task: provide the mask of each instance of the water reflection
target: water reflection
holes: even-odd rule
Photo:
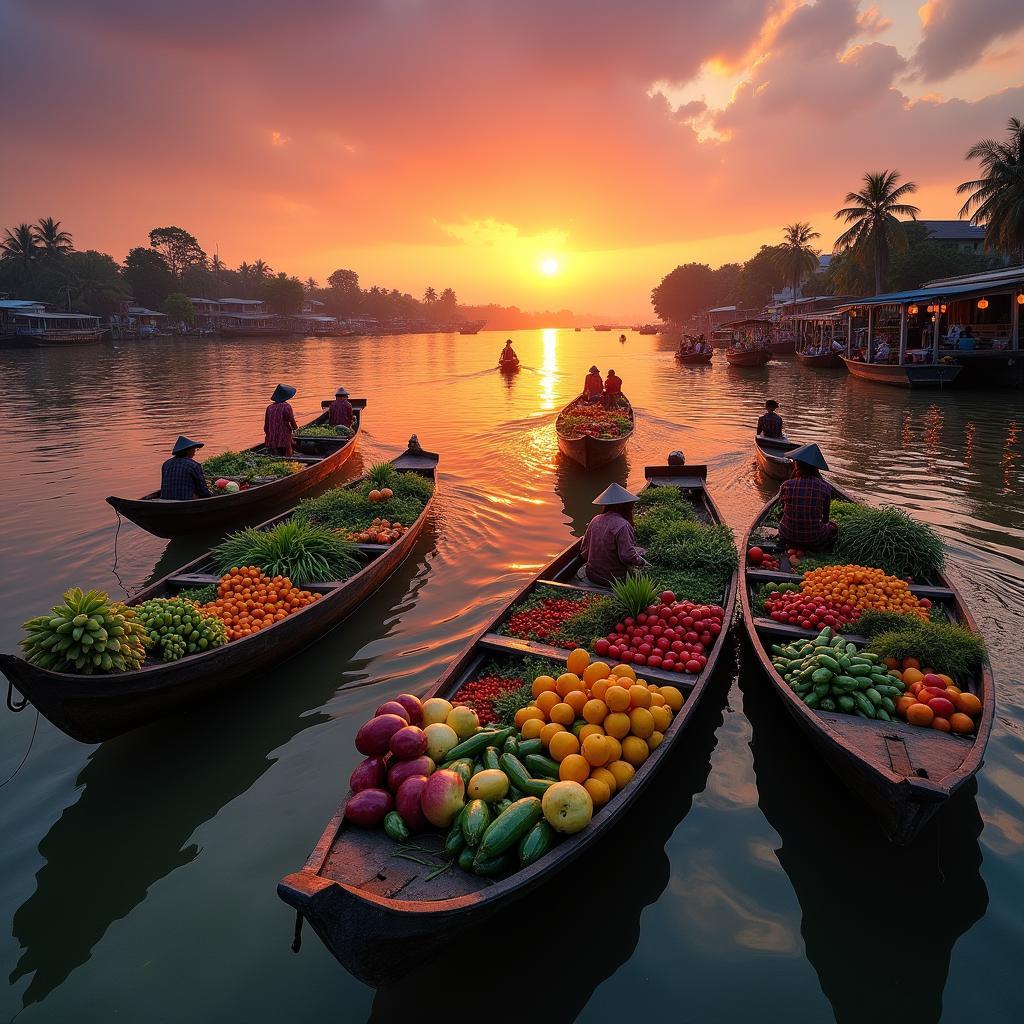
[[[549,411],[555,407],[555,392],[557,368],[557,329],[550,328],[543,330],[542,339],[543,348],[542,375],[540,382],[541,406],[544,410]]]
[[[601,466],[591,469],[586,469],[573,460],[559,453],[556,459],[554,489],[561,501],[565,515],[570,519],[572,537],[581,537],[587,526],[598,510],[592,501],[613,482],[626,486],[630,473],[630,466],[627,456],[623,455]]]

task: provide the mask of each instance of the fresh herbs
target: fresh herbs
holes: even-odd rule
[[[185,588],[179,591],[176,596],[191,601],[200,606],[207,604],[217,599],[217,588],[216,584],[210,584],[205,586],[199,587]]]
[[[344,530],[355,533],[366,530],[376,518],[384,516],[391,522],[399,522],[406,526],[411,525],[420,514],[433,492],[433,483],[429,480],[414,473],[393,473],[392,485],[393,497],[375,504],[368,499],[369,490],[378,489],[369,477],[357,486],[334,488],[316,497],[302,500],[294,516],[298,520],[336,530]],[[379,471],[378,478],[386,478]]]
[[[331,531],[293,518],[268,530],[249,528],[232,534],[214,550],[214,560],[219,572],[223,573],[234,567],[255,565],[268,576],[283,576],[299,583],[322,582],[344,579],[360,568],[354,546]]]
[[[612,631],[620,620],[620,613],[615,599],[611,597],[601,597],[589,604],[582,610],[564,622],[552,638],[552,643],[565,648],[588,647],[593,640],[601,637]]]
[[[632,572],[623,578],[614,580],[611,585],[615,599],[624,615],[634,617],[646,611],[647,607],[655,602],[659,593],[654,581],[649,575],[641,572]]]
[[[652,574],[660,591],[671,590],[680,600],[685,599],[701,604],[719,603],[723,601],[729,574],[723,577],[721,573],[698,570],[692,571],[671,569],[658,565],[652,565],[648,571]]]
[[[911,627],[884,632],[874,637],[869,644],[869,649],[880,656],[896,658],[915,657],[938,672],[962,679],[981,666],[985,653],[985,647],[982,638],[964,626],[930,621],[916,623]]]
[[[395,479],[397,474],[390,462],[382,461],[371,465],[367,473],[367,479],[372,489],[381,489],[385,487],[394,487]]]
[[[313,438],[340,438],[344,439],[351,438],[355,432],[350,428],[342,425],[312,424],[301,428],[293,433],[296,437]]]
[[[921,620],[918,616],[894,612],[866,610],[858,618],[856,624],[856,631],[861,635],[871,638],[887,632],[915,629]]]
[[[913,520],[906,512],[893,506],[878,508],[833,502],[831,515],[839,515],[840,528],[835,549],[836,555],[851,563],[882,568],[891,575],[922,580],[933,576],[945,564],[942,541],[931,527]]]
[[[227,451],[204,460],[201,465],[205,476],[210,480],[226,477],[251,482],[257,479],[286,477],[303,469],[302,464],[294,461],[278,459],[250,452]]]

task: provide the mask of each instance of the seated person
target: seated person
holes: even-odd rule
[[[212,496],[200,464],[194,459],[196,452],[205,444],[193,441],[182,435],[178,439],[172,450],[172,457],[162,464],[161,475],[161,484],[159,497],[164,500],[189,500]]]
[[[612,407],[616,405],[622,393],[622,379],[616,375],[614,370],[610,369],[604,383],[603,405]]]
[[[603,383],[599,369],[594,364],[590,369],[584,383],[583,396],[586,401],[591,402],[599,400],[603,394]]]
[[[892,356],[892,350],[888,341],[884,338],[878,345],[875,351],[875,361],[880,362],[888,362]]]
[[[599,586],[609,586],[611,582],[647,565],[643,549],[638,546],[633,523],[633,510],[637,497],[618,484],[613,483],[592,502],[604,508],[589,524],[581,544],[581,554],[586,562],[580,576]]]
[[[807,444],[789,453],[789,457],[793,462],[792,476],[781,484],[780,493],[782,516],[779,528],[780,541],[786,548],[813,549],[831,547],[838,533],[838,525],[829,519],[832,496],[832,486],[820,476],[820,469],[829,469],[817,444]]]
[[[351,428],[354,420],[354,410],[348,399],[349,392],[343,387],[337,388],[335,399],[328,408],[328,421],[331,426],[343,426]]]
[[[957,343],[957,347],[962,350],[974,350],[976,347],[976,338],[971,333],[969,325],[958,338]]]
[[[778,402],[772,399],[765,401],[766,412],[759,417],[756,430],[756,434],[769,438],[784,438],[784,427],[782,418],[777,414]]]

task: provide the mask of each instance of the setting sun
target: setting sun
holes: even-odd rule
[[[560,266],[559,261],[553,257],[545,257],[540,262],[539,266],[540,272],[546,276],[552,276],[558,273]]]

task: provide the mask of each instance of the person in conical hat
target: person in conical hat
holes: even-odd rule
[[[195,460],[195,454],[204,444],[180,434],[172,449],[171,457],[161,465],[161,484],[159,496],[164,500],[190,500],[197,498],[212,496],[201,467]]]
[[[603,383],[600,371],[596,365],[592,365],[585,379],[583,393],[585,400],[592,402],[601,399],[603,392]]]
[[[328,408],[328,421],[330,425],[337,426],[352,427],[354,419],[354,408],[348,399],[349,393],[344,387],[338,387],[335,398]]]
[[[828,466],[818,446],[812,442],[787,453],[793,464],[792,476],[779,487],[782,512],[778,537],[785,547],[803,550],[828,548],[834,544],[839,530],[838,524],[830,519],[830,509],[833,493],[831,485],[821,477],[820,470],[828,470]]]
[[[289,401],[296,393],[296,389],[292,386],[279,383],[271,397],[271,403],[265,411],[265,445],[267,453],[272,455],[289,456],[293,453],[293,445],[292,432],[297,429],[294,413]]]
[[[614,482],[592,502],[602,508],[602,512],[594,518],[588,526],[581,545],[581,553],[585,562],[581,575],[591,583],[601,586],[609,586],[611,582],[647,565],[643,549],[638,546],[633,523],[633,508],[638,497]]]

